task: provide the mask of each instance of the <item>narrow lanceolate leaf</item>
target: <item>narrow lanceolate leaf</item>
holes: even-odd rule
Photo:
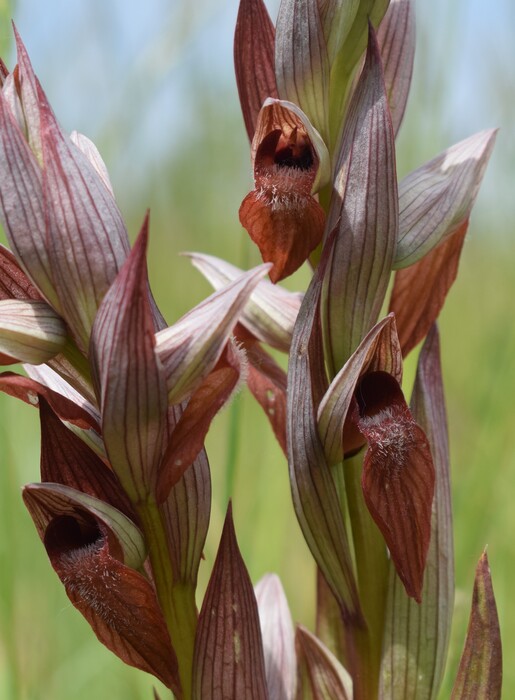
[[[240,0],[234,40],[234,58],[236,78],[241,107],[249,140],[252,141],[256,126],[258,114],[266,97],[278,97],[275,77],[274,60],[274,44],[275,30],[263,0]]]
[[[171,489],[188,469],[202,449],[210,424],[215,416],[230,398],[237,386],[243,373],[243,354],[231,341],[215,367],[191,396],[178,422],[170,436],[168,445],[160,466],[157,489],[157,502],[163,502],[167,497]]]
[[[395,269],[404,268],[418,261],[436,246],[454,233],[468,219],[479,189],[495,140],[496,130],[492,129],[475,134],[448,149],[431,161],[407,176],[399,185],[399,237],[393,265]]]
[[[52,276],[63,314],[82,350],[87,350],[93,321],[99,305],[122,265],[129,251],[128,237],[123,220],[114,199],[90,161],[61,130],[43,92],[39,89],[42,148],[43,152],[43,190],[47,239]]]
[[[319,132],[327,139],[328,131],[329,83],[330,71],[329,58],[322,20],[320,16],[318,3],[307,0],[282,0],[276,26],[275,51],[275,68],[278,91],[281,98],[299,105]]]
[[[426,335],[442,309],[446,296],[457,275],[460,256],[469,221],[465,220],[454,233],[417,263],[409,267],[396,272],[389,310],[395,314],[399,339],[403,356],[407,355]]]
[[[307,543],[321,571],[339,603],[344,620],[359,623],[362,619],[347,535],[332,474],[326,460],[317,425],[316,408],[326,388],[324,380],[324,360],[321,345],[321,335],[319,305],[322,281],[334,236],[326,243],[326,249],[306,294],[296,323],[289,360],[287,410],[287,443],[289,467],[293,501],[298,520]]]
[[[92,450],[59,419],[44,398],[40,396],[39,401],[41,432],[41,481],[60,483],[110,504],[129,517],[134,519],[134,514],[126,495],[114,473]]]
[[[229,507],[218,552],[200,614],[196,637],[193,667],[193,700],[223,700],[227,698],[244,698],[248,700],[264,700],[268,698],[262,642],[257,604],[249,576],[238,548],[232,520],[232,513]]]
[[[54,494],[62,492],[64,486],[35,484],[25,487],[23,494],[24,501],[36,525],[53,567],[64,585],[70,601],[84,616],[100,641],[126,663],[154,675],[175,692],[180,693],[176,660],[154,590],[146,577],[123,563],[120,547],[112,544],[117,541],[112,537],[103,519],[77,503],[67,502]]]
[[[387,11],[378,29],[377,37],[384,69],[386,90],[392,118],[392,123],[395,135],[398,133],[404,114],[411,82],[415,49],[415,13],[412,0],[391,0]]]
[[[179,403],[195,389],[216,365],[246,303],[259,281],[270,269],[271,265],[261,265],[242,275],[222,289],[213,294],[194,308],[172,326],[161,331],[156,336],[156,352],[163,367],[168,388],[168,402]]]
[[[40,167],[26,140],[3,95],[0,92],[0,214],[9,244],[21,266],[40,291],[56,309],[59,309],[51,275],[47,249],[42,189],[42,176]]]
[[[338,232],[324,281],[322,307],[325,353],[328,359],[330,375],[334,376],[357,347],[368,330],[375,324],[386,293],[397,238],[398,210],[394,139],[384,83],[378,46],[371,27],[367,58],[350,107],[336,169],[335,187],[339,196],[334,196],[326,231],[336,228]]]
[[[47,362],[63,350],[66,342],[67,334],[66,328],[61,318],[56,313],[45,301],[12,299],[0,300],[0,356],[4,355],[14,360],[31,364],[39,364]]]
[[[11,251],[0,244],[0,299],[19,299],[23,300],[27,299],[40,300],[42,296],[37,289],[31,282],[27,276],[20,267]]]
[[[273,574],[267,574],[255,585],[255,593],[258,607],[263,643],[266,677],[269,700],[294,700],[297,680],[296,667],[295,639],[293,625],[286,597],[279,578]]]
[[[466,640],[452,694],[452,700],[468,700],[472,698],[484,698],[490,700],[500,700],[502,687],[502,653],[499,623],[487,555],[485,551],[479,561],[476,571],[471,612]]]
[[[448,438],[437,330],[434,326],[426,340],[419,358],[418,371],[411,403],[413,415],[428,437],[435,468],[435,492],[431,524],[431,537],[424,579],[421,605],[408,597],[391,564],[383,643],[380,697],[384,700],[408,700],[414,697],[421,700],[432,700],[437,698],[446,662],[454,600],[454,574]]]
[[[424,573],[431,532],[431,516],[434,491],[435,473],[430,448],[425,433],[415,421],[406,403],[398,382],[389,374],[380,371],[366,374],[360,381],[356,394],[359,411],[358,429],[367,438],[368,448],[364,458],[362,477],[363,494],[368,510],[383,535],[398,574],[409,596],[421,601]]]
[[[155,352],[154,326],[148,293],[148,282],[146,266],[146,251],[148,236],[148,217],[129,257],[99,308],[92,334],[90,352],[102,416],[102,431],[109,461],[132,502],[145,498],[154,490],[157,480],[157,473],[162,455],[167,405],[167,390],[164,370]]]
[[[326,646],[304,627],[299,625],[296,634],[296,646],[300,671],[299,675],[300,687],[297,696],[298,700],[353,700],[353,686],[351,676]]]
[[[28,144],[41,165],[42,159],[42,151],[40,127],[40,118],[38,102],[37,85],[37,79],[32,67],[27,51],[15,26],[13,26],[16,43],[19,88],[26,135]]]
[[[389,0],[360,0],[351,27],[345,32],[345,40],[341,42],[331,68],[330,97],[330,123],[331,137],[330,141],[333,146],[339,142],[339,138],[354,80],[362,56],[367,46],[367,37],[370,25],[377,29],[388,7]],[[338,12],[350,4],[346,2],[342,2]]]
[[[396,329],[394,316],[390,314],[375,325],[367,335],[331,383],[320,403],[317,415],[319,432],[329,464],[335,464],[342,460],[344,429],[359,378],[368,372],[379,371],[389,372],[399,383],[402,378],[402,359]]]
[[[289,291],[264,279],[259,281],[242,312],[240,322],[259,340],[283,352],[289,352],[293,328],[302,299],[302,294]],[[243,274],[242,270],[219,258],[199,253],[188,253],[193,265],[201,272],[215,289],[219,289]]]

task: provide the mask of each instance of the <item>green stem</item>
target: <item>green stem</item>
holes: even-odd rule
[[[355,679],[355,691],[354,700],[362,699],[375,700],[378,692],[388,575],[388,562],[386,548],[381,534],[370,515],[364,501],[361,485],[361,477],[363,452],[345,462],[345,481],[348,507],[352,530],[361,605],[367,625],[366,629],[355,629],[352,641],[357,658],[356,663],[358,672],[357,685]]]
[[[156,502],[150,499],[137,509],[149,549],[149,554],[157,595],[177,659],[182,695],[178,700],[190,700],[192,695],[192,676],[194,647],[197,622],[197,613],[194,588],[191,584],[180,581],[175,582],[170,558],[165,524],[160,510]]]
[[[229,426],[227,440],[227,452],[225,476],[224,501],[226,506],[234,492],[234,485],[237,468],[237,459],[239,447],[241,431],[241,407],[240,394],[234,398],[230,408]]]

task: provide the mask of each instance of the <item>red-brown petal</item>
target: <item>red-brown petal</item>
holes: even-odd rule
[[[215,369],[205,378],[199,388],[194,392],[171,435],[168,446],[161,464],[157,488],[157,495],[159,503],[165,501],[171,489],[180,479],[193,462],[203,447],[204,441],[210,425],[214,417],[229,399],[239,380],[241,372],[240,358],[235,348],[229,345],[220,359]]]
[[[63,484],[100,499],[113,506],[134,520],[134,512],[115,474],[83,441],[63,424],[43,397],[39,397],[41,432],[41,481]]]
[[[431,516],[435,477],[434,467],[428,442],[424,433],[414,420],[396,380],[385,372],[374,372],[362,378],[356,392],[360,413],[358,425],[368,442],[368,449],[364,459],[362,485],[366,504],[374,520],[382,533],[399,576],[410,596],[420,602],[425,566],[431,531]]]
[[[390,302],[390,312],[395,313],[398,334],[403,356],[407,355],[426,335],[442,309],[446,297],[457,275],[460,256],[468,224],[468,218],[442,243],[415,264],[396,272],[394,285]]]
[[[325,223],[325,215],[323,210],[315,199],[308,194],[294,191],[277,192],[271,188],[252,191],[243,201],[239,211],[240,221],[254,242],[258,245],[263,261],[273,263],[269,278],[275,283],[295,272],[304,262],[321,241]]]
[[[261,346],[255,339],[250,338],[242,341],[243,346],[246,351],[248,360],[247,375],[247,385],[255,398],[263,409],[269,421],[275,435],[284,453],[286,454],[286,398],[287,380],[285,372]],[[241,341],[239,334],[237,339]]]

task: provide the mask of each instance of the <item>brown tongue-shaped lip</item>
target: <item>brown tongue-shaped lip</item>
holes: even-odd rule
[[[429,445],[423,430],[417,425],[406,403],[400,387],[395,378],[384,372],[373,372],[364,376],[358,385],[355,395],[359,410],[358,427],[367,440],[368,446],[363,465],[362,482],[363,493],[369,512],[383,535],[397,572],[405,587],[407,594],[421,602],[424,572],[431,531],[431,510],[434,491],[435,473]]]

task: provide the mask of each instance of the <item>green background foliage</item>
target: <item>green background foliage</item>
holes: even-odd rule
[[[456,552],[456,606],[449,662],[442,697],[448,697],[466,631],[475,564],[487,544],[507,660],[515,654],[515,601],[509,587],[515,576],[515,511],[511,505],[515,491],[515,451],[513,445],[513,395],[515,388],[515,328],[513,317],[515,243],[513,238],[514,202],[510,196],[515,147],[512,129],[513,60],[508,61],[493,33],[491,16],[471,43],[464,41],[476,26],[468,21],[477,3],[435,3],[419,8],[418,49],[413,93],[399,141],[398,168],[400,176],[473,131],[492,126],[503,127],[474,215],[458,278],[441,318],[442,353],[450,424]],[[46,45],[28,49],[52,103],[67,129],[77,128],[95,139],[106,161],[133,240],[148,206],[151,211],[150,275],[157,300],[170,324],[211,291],[179,251],[198,250],[221,256],[245,268],[259,261],[238,222],[237,207],[251,185],[248,149],[229,64],[219,74],[217,57],[210,54],[211,38],[221,25],[216,23],[217,4],[208,0],[197,3],[195,12],[173,2],[155,31],[131,55],[121,70],[109,57],[117,52],[116,22],[99,1],[89,2],[88,27],[57,24],[58,2],[44,3],[49,14]],[[152,678],[128,668],[98,644],[87,624],[69,603],[20,500],[20,486],[38,479],[39,426],[35,410],[0,394],[0,698],[7,700],[151,698]],[[295,620],[313,625],[314,567],[293,515],[285,461],[262,414],[244,389],[214,422],[207,443],[214,483],[212,519],[200,580],[199,603],[214,559],[227,502],[227,493],[232,493],[237,535],[253,581],[268,571],[276,571],[282,578]],[[7,14],[21,15],[20,30],[31,27],[30,1],[11,8],[0,2],[0,46],[9,58]],[[102,69],[94,77],[84,72],[85,48],[95,44]],[[515,697],[515,666],[506,663],[504,697]],[[510,3],[498,0],[489,7],[509,22]],[[289,282],[290,288],[304,288],[309,276],[303,270]],[[409,395],[415,360],[408,360],[405,390]],[[225,17],[228,28],[235,21],[236,5],[233,1]],[[172,77],[174,102],[163,97]],[[152,108],[155,120],[149,124],[144,114]],[[79,123],[64,121],[75,114]]]

